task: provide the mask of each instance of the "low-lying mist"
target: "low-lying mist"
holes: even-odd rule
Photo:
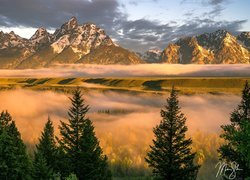
[[[117,163],[120,167],[123,164],[125,169],[131,166],[143,169],[145,170],[145,165],[144,158],[153,137],[152,128],[160,122],[160,110],[166,101],[167,95],[150,94],[142,93],[134,94],[113,92],[109,91],[101,93],[97,91],[91,91],[83,95],[86,103],[90,105],[90,109],[88,116],[94,123],[96,132],[104,151],[108,156],[110,161],[114,167]],[[200,164],[204,163],[202,167],[200,177],[206,176],[211,173],[211,169],[210,165],[205,162],[208,157],[217,160],[217,149],[221,141],[218,137],[221,125],[229,122],[230,113],[236,107],[240,100],[240,96],[228,95],[194,95],[190,96],[180,96],[179,99],[183,113],[187,116],[188,136],[192,136],[193,142],[193,149],[199,152],[197,160]],[[19,89],[17,90],[0,91],[0,110],[8,110],[16,122],[18,128],[25,142],[31,144],[37,143],[38,138],[49,115],[54,123],[56,136],[59,134],[58,129],[61,120],[63,121],[67,119],[67,111],[70,105],[69,95],[50,91],[36,91]],[[126,170],[126,172],[133,173]]]
[[[144,131],[149,135],[152,129],[160,120],[160,110],[163,106],[167,97],[162,95],[154,94],[143,94],[132,95],[128,93],[107,92],[103,93],[93,91],[84,94],[85,102],[91,106],[88,115],[95,123],[97,133],[105,132],[106,133],[111,133],[117,137],[124,135],[126,137],[126,133],[120,133],[122,128],[128,132],[133,129]],[[0,109],[3,110],[7,109],[13,116],[22,134],[23,138],[27,141],[35,141],[39,135],[46,121],[48,116],[50,116],[54,122],[56,128],[60,122],[58,121],[67,119],[67,111],[70,105],[69,95],[48,91],[36,91],[19,89],[19,90],[0,91],[0,95],[1,99],[0,104]],[[183,113],[188,117],[187,124],[190,132],[198,130],[209,132],[218,132],[220,129],[220,125],[227,123],[229,120],[230,113],[236,106],[239,102],[240,97],[232,95],[223,95],[218,96],[212,95],[195,95],[191,96],[180,96],[179,100]],[[112,113],[112,111],[117,112],[119,113]]]
[[[70,65],[59,65],[52,68],[33,69],[15,70],[0,70],[0,77],[80,77],[125,77],[149,77],[156,76],[160,77],[171,76],[220,76],[233,76],[237,77],[250,76],[250,64],[237,64],[229,65],[231,64],[209,65],[200,65],[190,64],[186,65],[176,64],[150,64],[128,65],[80,65],[72,64]]]

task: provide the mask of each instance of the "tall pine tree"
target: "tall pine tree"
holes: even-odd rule
[[[247,81],[244,88],[242,92],[242,98],[241,102],[235,110],[231,113],[230,124],[221,126],[223,130],[221,137],[225,139],[226,143],[219,148],[220,158],[228,163],[235,162],[239,164],[239,168],[243,170],[236,171],[236,179],[243,179],[250,178],[250,148],[249,144],[250,140],[250,87]],[[225,174],[227,176],[229,175]]]
[[[54,178],[54,173],[51,167],[49,167],[47,162],[45,158],[41,155],[43,154],[36,154],[36,155],[33,165],[33,176],[32,174],[33,179],[38,180],[44,180],[49,179],[47,180],[54,179],[53,176]]]
[[[162,119],[159,125],[156,126],[153,130],[155,137],[153,141],[153,145],[150,146],[150,150],[147,154],[146,161],[153,170],[154,175],[159,179],[170,180],[182,180],[196,179],[198,171],[199,166],[194,165],[193,161],[196,154],[191,152],[191,148],[192,140],[185,137],[185,134],[187,130],[187,126],[185,125],[186,119],[180,109],[177,95],[177,91],[176,91],[173,86],[170,96],[167,100],[167,103],[161,111],[161,115]]]
[[[80,90],[76,89],[73,94],[73,98],[70,98],[72,105],[69,110],[68,115],[69,117],[68,122],[61,122],[60,131],[62,139],[59,142],[61,147],[64,151],[69,160],[68,168],[80,179],[89,180],[89,179],[93,180],[98,179],[98,180],[107,179],[111,179],[111,175],[108,168],[107,157],[103,154],[102,150],[99,145],[99,142],[95,135],[94,131],[94,127],[91,122],[86,116],[87,111],[88,113],[89,107],[85,103]]]
[[[48,120],[45,126],[41,136],[39,139],[39,143],[36,146],[35,156],[34,161],[34,177],[39,178],[39,176],[42,177],[48,177],[52,178],[53,172],[58,172],[59,170],[57,166],[57,149],[54,134],[54,128],[52,122],[48,116]],[[41,166],[41,168],[38,167]]]
[[[31,163],[26,151],[26,148],[21,138],[21,136],[11,116],[7,111],[3,111],[0,115],[0,179],[30,179],[31,177]]]

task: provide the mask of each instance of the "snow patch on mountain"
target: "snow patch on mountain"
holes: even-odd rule
[[[70,37],[69,35],[65,35],[61,37],[55,42],[51,45],[53,49],[54,53],[58,53],[58,54],[62,52],[64,49],[70,45],[69,37]]]

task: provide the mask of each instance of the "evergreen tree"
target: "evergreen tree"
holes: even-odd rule
[[[53,172],[52,168],[50,168],[47,164],[47,162],[45,158],[40,154],[36,154],[35,160],[33,166],[33,179],[38,180],[46,180],[53,179]]]
[[[194,165],[193,161],[196,154],[191,152],[191,148],[192,140],[185,137],[185,134],[187,130],[187,126],[185,125],[186,119],[180,109],[177,95],[177,91],[176,91],[173,86],[170,96],[167,100],[167,103],[161,111],[161,115],[162,119],[159,125],[156,126],[153,130],[155,137],[153,141],[153,145],[150,146],[150,150],[147,154],[146,161],[153,170],[155,176],[160,179],[171,180],[175,179],[181,180],[196,179],[197,174],[199,166]]]
[[[15,123],[12,119],[11,115],[6,111],[6,112],[3,111],[0,115],[0,179],[30,179],[31,171],[31,164],[28,156],[26,152],[26,148],[21,138],[21,136],[17,128],[16,127]]]
[[[221,126],[223,130],[221,137],[225,139],[226,143],[219,148],[220,158],[230,164],[230,163],[235,162],[239,164],[239,168],[243,170],[236,171],[237,175],[236,179],[243,179],[250,178],[250,152],[249,148],[250,136],[250,88],[248,82],[246,82],[245,86],[242,92],[242,98],[241,102],[235,110],[231,113],[230,124]],[[228,175],[227,173],[226,176]]]
[[[111,179],[111,175],[108,168],[107,157],[103,154],[102,150],[99,145],[99,142],[95,135],[94,130],[92,123],[86,116],[86,114],[89,110],[89,106],[85,104],[81,91],[78,89],[76,89],[73,94],[73,98],[70,98],[72,105],[69,110],[68,115],[69,117],[68,122],[61,122],[60,131],[62,137],[59,142],[61,147],[65,153],[68,159],[69,163],[68,169],[73,173],[80,179],[88,180],[89,179],[93,180],[98,179]]]
[[[50,176],[54,173],[51,172],[57,172],[58,170],[57,163],[56,165],[57,159],[57,149],[54,134],[54,128],[52,122],[48,116],[48,120],[45,126],[41,136],[39,139],[39,142],[37,146],[36,144],[36,148],[34,162],[34,173],[36,177],[40,177],[37,175],[40,175],[42,177]],[[41,166],[41,168],[38,167]]]

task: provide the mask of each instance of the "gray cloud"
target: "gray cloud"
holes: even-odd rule
[[[218,5],[223,3],[227,1],[228,0],[206,0],[209,4],[214,5]]]
[[[0,19],[1,17],[0,25],[5,26],[20,26],[18,25],[36,27],[40,26],[44,26],[52,28],[55,28],[59,26],[66,20],[73,16],[77,17],[83,22],[87,22],[91,21],[100,25],[106,25],[107,27],[113,23],[116,18],[121,18],[121,14],[118,9],[119,3],[115,0],[94,0],[90,1],[86,0],[27,0],[11,0],[13,1],[5,0],[1,0],[0,13]]]
[[[129,0],[129,4],[136,6],[138,5],[138,1],[131,0],[130,2]]]
[[[243,24],[247,22],[247,20],[223,21],[217,21],[207,18],[203,19],[197,18],[199,17],[195,17],[189,20],[188,20],[182,25],[172,25],[166,24],[164,25],[155,23],[151,21],[147,20],[138,20],[141,22],[137,24],[136,20],[127,24],[121,24],[124,31],[124,35],[119,38],[118,40],[121,45],[125,47],[135,49],[139,51],[144,51],[146,46],[148,48],[157,47],[161,49],[166,47],[168,43],[172,42],[179,38],[189,36],[200,34],[206,32],[213,32],[219,29],[224,29],[229,31],[234,34],[236,34]],[[143,43],[143,42],[147,43],[138,47],[138,44]]]
[[[229,1],[227,0],[183,0],[179,3],[182,4],[186,3],[193,4],[205,4],[214,5],[218,5]]]

